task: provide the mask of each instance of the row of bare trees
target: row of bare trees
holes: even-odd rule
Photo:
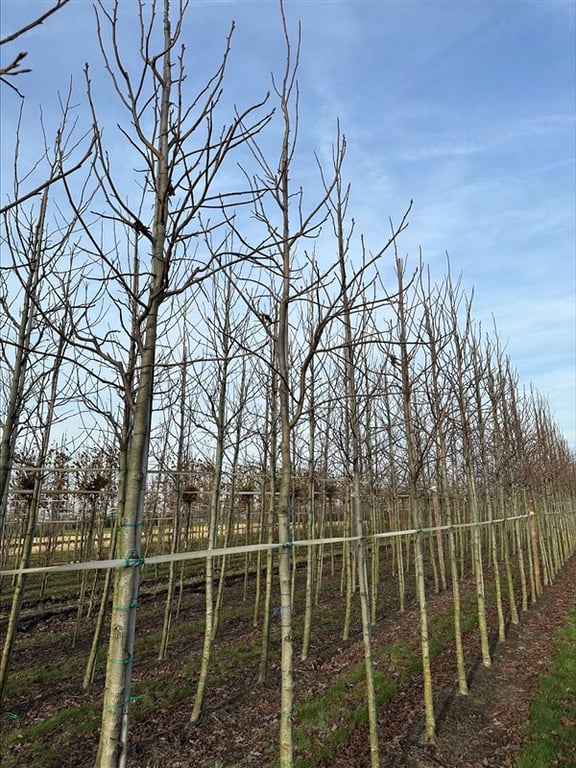
[[[17,550],[20,565],[2,660],[2,688],[6,681],[39,520],[62,517],[85,520],[78,559],[108,555],[124,558],[125,566],[106,573],[86,685],[90,684],[110,591],[112,595],[111,626],[97,767],[126,766],[132,670],[142,569],[149,545],[173,552],[189,550],[194,533],[190,510],[204,509],[196,533],[205,547],[206,617],[202,657],[191,718],[196,723],[202,714],[228,559],[211,551],[238,542],[281,545],[257,554],[255,616],[262,615],[261,681],[266,678],[272,588],[276,578],[280,591],[281,665],[279,760],[283,768],[293,765],[293,609],[295,538],[347,537],[342,558],[347,623],[356,594],[361,606],[372,765],[379,765],[370,634],[378,613],[378,575],[382,554],[395,558],[401,607],[411,556],[420,610],[427,740],[434,740],[435,722],[428,642],[426,561],[432,563],[437,589],[453,589],[461,693],[467,689],[459,626],[459,583],[466,554],[473,560],[483,662],[490,663],[485,613],[484,571],[488,549],[496,582],[501,635],[504,631],[503,590],[517,621],[512,557],[519,561],[523,595],[536,596],[570,552],[562,538],[573,544],[574,460],[538,393],[522,391],[495,332],[487,333],[473,321],[471,301],[450,274],[434,283],[421,258],[411,274],[396,245],[406,225],[410,204],[374,248],[355,233],[345,175],[346,140],[337,127],[329,166],[316,159],[317,184],[305,189],[297,182],[302,165],[298,143],[300,32],[292,37],[282,5],[279,10],[286,62],[258,103],[226,111],[223,95],[233,30],[225,41],[221,63],[195,92],[186,78],[186,50],[182,40],[187,3],[164,0],[140,6],[137,21],[116,1],[96,3],[96,31],[111,93],[124,114],[112,141],[99,117],[99,93],[87,65],[84,74],[89,125],[83,130],[68,93],[53,143],[44,133],[44,148],[31,176],[44,179],[33,196],[23,192],[21,178],[29,181],[16,136],[13,191],[3,209],[1,299],[6,328],[2,336],[2,433],[0,479],[3,564]],[[321,544],[306,548],[305,658],[326,553]],[[161,656],[166,653],[181,567],[170,565]],[[518,516],[528,509],[538,510],[538,523],[484,523]],[[70,433],[74,445],[54,450],[54,431]],[[416,532],[384,541],[377,535],[407,529]],[[83,577],[79,602],[79,622],[88,582]],[[126,39],[138,39],[137,51],[130,51]],[[246,551],[246,575],[255,562]],[[15,540],[9,531],[23,519]],[[425,529],[447,526],[429,537]],[[455,524],[471,526],[468,537]]]

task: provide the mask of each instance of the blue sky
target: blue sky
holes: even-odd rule
[[[351,208],[359,229],[376,248],[388,232],[388,217],[399,220],[410,199],[415,200],[409,226],[400,243],[400,251],[417,263],[419,246],[434,275],[443,277],[447,250],[454,274],[462,273],[465,289],[475,289],[474,316],[489,331],[494,317],[501,337],[525,387],[533,383],[547,398],[560,427],[572,448],[576,448],[576,7],[575,1],[437,0],[339,0],[287,0],[285,9],[292,30],[302,21],[300,175],[314,176],[313,151],[328,159],[338,117],[349,144],[345,171],[352,184]],[[27,50],[30,72],[16,82],[25,97],[24,148],[33,158],[38,142],[39,105],[48,127],[57,120],[57,93],[66,91],[72,76],[77,103],[84,103],[82,67],[89,61],[104,123],[112,128],[118,117],[107,95],[90,1],[74,0],[44,24],[2,51],[3,64],[18,50]],[[246,105],[269,88],[269,74],[282,68],[282,36],[276,0],[191,0],[185,28],[190,79],[200,83],[219,60],[225,35],[233,19],[236,25],[226,91],[230,104]],[[44,0],[1,0],[2,37],[52,5]],[[7,177],[13,131],[21,99],[5,87],[1,88],[2,176]],[[137,39],[135,1],[121,0],[127,49]],[[80,121],[88,116],[79,108]]]

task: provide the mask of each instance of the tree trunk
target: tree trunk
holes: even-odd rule
[[[34,534],[41,498],[43,482],[43,472],[48,454],[51,431],[53,426],[58,395],[58,384],[66,343],[65,333],[61,332],[59,338],[51,375],[50,391],[46,413],[43,420],[41,445],[37,460],[38,468],[35,473],[34,484],[27,512],[26,528],[20,562],[20,568],[25,569],[29,567],[34,540]],[[0,704],[2,701],[8,676],[10,662],[18,626],[27,578],[27,574],[22,572],[17,575],[15,589],[13,595],[0,666]]]

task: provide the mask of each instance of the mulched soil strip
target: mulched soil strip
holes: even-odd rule
[[[521,616],[520,627],[510,627],[506,643],[494,647],[494,665],[487,670],[479,662],[480,649],[477,627],[472,627],[465,635],[465,654],[471,674],[470,696],[461,698],[455,689],[455,657],[450,647],[434,660],[433,674],[438,728],[438,747],[420,746],[423,721],[422,682],[420,674],[399,689],[379,713],[380,763],[388,768],[459,768],[512,766],[524,740],[522,731],[528,719],[531,702],[538,690],[538,678],[554,657],[553,635],[564,622],[576,596],[576,557],[571,558],[535,606]],[[163,674],[190,688],[190,695],[181,703],[165,711],[160,708],[144,716],[134,718],[131,728],[129,764],[131,768],[181,768],[192,765],[199,768],[267,768],[277,763],[279,659],[271,661],[268,683],[258,687],[254,674],[239,666],[221,686],[210,681],[205,714],[199,726],[189,725],[193,684],[184,667],[195,668],[201,638],[188,638],[184,644],[172,647],[168,662],[156,662],[154,648],[139,658],[135,670],[134,690],[138,692],[138,682]],[[309,659],[302,663],[295,654],[296,695],[306,698],[317,693],[339,673],[364,660],[360,633],[356,626],[349,641],[343,642],[337,629],[328,636],[321,624],[322,605],[316,615],[318,637],[313,642]],[[413,601],[402,615],[395,608],[395,584],[382,584],[382,616],[374,628],[374,642],[384,646],[399,638],[418,643],[418,611]],[[325,764],[325,768],[368,768],[369,762],[367,726],[356,726],[348,742]],[[60,706],[70,693],[53,684],[35,692],[29,715],[37,722],[54,713],[56,693]],[[93,763],[96,736],[90,735],[69,747],[61,756],[58,768],[76,768]],[[249,619],[224,627],[218,646],[233,648],[258,636]],[[141,634],[156,630],[164,607],[161,600],[144,605],[138,626]],[[188,594],[182,611],[187,620],[202,616],[203,595]],[[32,632],[71,632],[75,620],[55,617]],[[451,608],[451,591],[429,597],[430,614]],[[100,702],[102,679],[88,695],[74,690],[77,700]],[[227,593],[228,605],[241,598],[241,584],[237,583]],[[337,585],[324,595],[328,602],[341,601]],[[495,609],[490,605],[487,618],[492,632],[496,628]],[[272,644],[278,647],[280,626],[272,627]],[[90,632],[88,628],[79,645],[89,647]],[[26,652],[19,662],[26,666]],[[23,713],[22,726],[29,717]],[[41,662],[36,652],[34,662]]]
[[[525,729],[528,724],[531,704],[539,691],[539,679],[550,667],[556,653],[554,638],[556,631],[566,623],[568,613],[576,606],[576,556],[573,556],[535,604],[526,612],[520,614],[520,625],[508,627],[506,642],[498,644],[493,635],[493,665],[487,669],[480,663],[478,634],[475,626],[465,634],[464,643],[466,660],[475,659],[469,681],[470,691],[468,696],[460,696],[454,684],[456,677],[454,652],[449,648],[434,660],[433,675],[437,721],[437,746],[422,745],[423,723],[422,682],[421,675],[406,688],[396,693],[379,713],[379,732],[381,764],[389,768],[505,768],[513,766],[526,741]],[[369,768],[367,727],[355,729],[351,738],[325,766],[332,768]],[[496,627],[495,610],[490,607],[488,614],[489,627]]]

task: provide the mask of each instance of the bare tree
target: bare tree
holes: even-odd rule
[[[207,421],[214,425],[214,449],[212,483],[208,527],[208,537],[205,578],[205,627],[200,670],[191,718],[191,723],[197,723],[201,717],[208,674],[215,619],[214,576],[214,557],[210,554],[216,545],[217,528],[221,518],[221,493],[224,465],[230,441],[230,430],[238,411],[233,405],[233,380],[235,359],[245,344],[247,314],[234,318],[232,301],[235,289],[231,280],[227,278],[224,283],[216,275],[212,283],[212,290],[204,316],[207,331],[204,349],[209,349],[215,360],[213,377],[203,371],[197,387],[204,389],[208,406]],[[213,246],[208,243],[208,249],[213,252]],[[240,399],[239,408],[243,407]]]
[[[40,506],[43,482],[45,474],[43,469],[50,449],[51,431],[56,421],[58,406],[61,402],[62,394],[60,376],[62,371],[66,341],[65,328],[62,324],[53,355],[49,362],[45,361],[49,391],[47,398],[39,398],[37,419],[38,423],[39,445],[37,453],[37,465],[34,469],[34,479],[28,504],[25,538],[20,561],[20,572],[17,577],[0,666],[0,702],[4,692],[22,604],[27,576],[25,570],[29,566],[34,540],[34,534]]]
[[[463,647],[461,623],[461,605],[455,533],[452,525],[453,521],[452,502],[450,496],[447,463],[449,432],[452,419],[449,391],[442,373],[450,364],[450,359],[445,357],[445,352],[449,339],[449,334],[445,332],[446,310],[445,285],[436,290],[434,296],[430,295],[430,278],[428,273],[428,290],[423,291],[424,326],[430,358],[429,377],[429,405],[433,419],[437,427],[435,431],[436,455],[435,460],[435,479],[430,488],[432,506],[435,512],[435,526],[448,525],[448,556],[450,567],[454,617],[454,628],[459,690],[462,695],[468,695],[468,686]]]
[[[79,357],[87,363],[96,357],[117,377],[129,383],[123,390],[130,414],[126,439],[125,492],[117,513],[121,516],[117,549],[127,564],[116,572],[101,732],[96,764],[100,768],[126,765],[133,653],[142,556],[141,539],[160,331],[166,340],[176,319],[171,316],[175,298],[190,290],[208,276],[225,266],[209,257],[206,261],[195,259],[193,245],[196,235],[210,226],[202,223],[201,212],[211,205],[241,204],[241,195],[217,188],[217,177],[228,155],[267,124],[270,116],[260,111],[261,103],[239,112],[219,132],[215,126],[231,41],[228,37],[220,66],[199,93],[191,98],[184,85],[184,46],[178,49],[186,3],[177,2],[173,11],[169,0],[138,6],[140,65],[136,71],[125,62],[120,43],[121,3],[97,3],[96,16],[98,39],[114,93],[128,113],[129,126],[119,128],[127,146],[145,167],[136,205],[116,175],[101,133],[96,130],[96,158],[94,170],[103,211],[96,213],[102,225],[115,222],[131,231],[132,248],[149,254],[148,263],[139,270],[146,284],[133,286],[130,265],[122,262],[118,248],[109,249],[96,240],[94,223],[81,216],[86,242],[92,250],[95,293],[89,309],[94,313],[112,299],[106,311],[125,305],[130,322],[119,312],[117,330],[107,331],[103,315],[89,316],[74,325],[74,340]],[[136,356],[132,371],[126,371],[119,334],[122,329],[135,343]],[[86,74],[88,98],[94,126],[99,126],[96,99],[88,68]],[[75,211],[75,192],[66,181],[69,203]]]
[[[482,543],[480,523],[480,516],[474,460],[474,450],[471,403],[473,399],[473,381],[469,375],[472,362],[469,345],[471,341],[472,326],[471,309],[472,299],[466,299],[464,307],[465,317],[463,331],[459,325],[459,316],[460,306],[464,298],[455,288],[448,273],[447,282],[448,319],[454,355],[453,389],[458,411],[458,430],[461,441],[462,458],[468,507],[472,524],[472,547],[482,656],[483,666],[491,666],[491,662],[486,615],[484,571],[482,556]]]
[[[21,177],[29,174],[21,169],[20,148],[20,121],[16,133],[12,202],[4,211],[2,217],[2,242],[5,247],[5,259],[0,270],[0,305],[7,321],[2,339],[0,353],[9,372],[9,378],[0,445],[0,530],[5,519],[12,460],[24,406],[29,397],[29,390],[35,387],[35,373],[30,360],[42,349],[42,336],[56,322],[50,318],[59,316],[59,302],[55,302],[51,274],[58,271],[77,224],[74,216],[67,222],[60,221],[50,203],[50,186],[58,180],[58,170],[76,148],[69,93],[67,102],[63,102],[62,117],[52,146],[44,133],[44,150],[35,167],[47,165],[49,184],[44,187],[37,212],[33,204],[23,206],[21,192]],[[69,282],[66,291],[70,299],[73,289]],[[71,305],[67,310],[71,315],[74,311]]]
[[[349,189],[343,190],[341,178],[338,173],[330,208],[337,245],[340,276],[340,290],[342,298],[342,312],[341,316],[344,332],[344,363],[346,386],[345,410],[349,460],[346,469],[351,490],[352,522],[352,534],[356,539],[356,559],[361,608],[366,681],[367,704],[370,729],[370,752],[372,768],[376,768],[380,765],[377,730],[377,714],[371,641],[371,621],[366,549],[366,522],[362,511],[361,485],[363,470],[361,447],[360,422],[355,351],[353,347],[352,314],[355,308],[350,295],[346,264],[349,251],[350,235],[346,235],[344,222],[346,217],[349,194]],[[338,170],[337,155],[334,164]]]
[[[396,271],[398,283],[397,331],[398,354],[402,385],[402,409],[404,420],[408,476],[408,491],[412,526],[416,531],[414,538],[414,562],[417,596],[420,615],[420,628],[424,689],[425,719],[425,730],[424,741],[434,743],[436,739],[436,726],[434,709],[429,642],[423,545],[423,520],[422,501],[418,493],[419,477],[422,465],[422,452],[419,448],[415,424],[413,360],[420,340],[420,331],[416,314],[407,302],[405,282],[405,263],[396,257]]]

